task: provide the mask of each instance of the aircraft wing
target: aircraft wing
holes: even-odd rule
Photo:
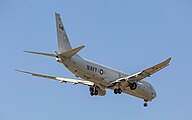
[[[40,74],[30,72],[19,70],[15,70],[18,72],[26,73],[27,74],[32,74],[30,75],[40,77],[56,80],[62,82],[60,83],[66,82],[64,83],[69,82],[75,84],[81,84],[91,86],[95,85],[94,84],[93,82],[83,80],[79,80],[70,78],[65,78],[54,76],[52,76]]]
[[[111,87],[117,83],[119,83],[125,81],[133,83],[133,82],[137,82],[147,77],[151,77],[149,76],[155,73],[169,65],[169,63],[171,59],[172,58],[168,58],[168,59],[158,64],[144,70],[134,74],[128,76],[123,78],[121,78],[117,80],[110,83],[111,84],[110,88]]]
[[[149,76],[155,73],[169,65],[169,61],[170,63],[171,58],[168,59],[156,65],[146,69],[135,74],[129,76],[124,79],[126,79],[131,82],[137,82],[147,77],[151,77]]]

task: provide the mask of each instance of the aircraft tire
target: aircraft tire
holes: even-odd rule
[[[114,89],[114,94],[121,94],[122,92],[123,91],[119,88],[120,89]]]
[[[96,95],[98,95],[98,91],[96,89],[94,93]]]
[[[146,102],[143,104],[145,108],[146,106],[147,108],[148,104]]]
[[[120,95],[122,92],[122,91],[119,87],[118,92]]]
[[[114,89],[114,94],[117,94],[118,93],[118,89]]]
[[[89,93],[91,94],[89,95],[94,96],[94,93],[92,92]]]

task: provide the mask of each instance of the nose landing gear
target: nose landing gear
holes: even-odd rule
[[[148,105],[148,103],[146,101],[143,105],[145,106],[143,107],[147,107]]]
[[[148,100],[144,100],[144,102],[143,106],[146,107],[148,106],[148,102],[147,104]]]

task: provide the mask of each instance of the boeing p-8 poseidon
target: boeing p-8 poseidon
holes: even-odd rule
[[[25,51],[25,52],[42,55],[51,57],[55,57],[57,62],[61,63],[70,71],[77,77],[81,78],[81,80],[79,79],[65,78],[54,76],[39,74],[20,70],[16,70],[16,71],[25,73],[30,74],[34,76],[46,78],[55,80],[66,83],[69,82],[75,84],[81,84],[89,86],[90,95],[92,96],[96,95],[97,96],[105,96],[106,94],[106,89],[114,90],[114,94],[119,94],[123,93],[131,95],[140,98],[144,100],[144,104],[145,108],[147,106],[147,102],[150,101],[156,97],[156,93],[154,89],[151,84],[145,81],[144,82],[144,78],[149,77],[153,74],[169,65],[171,58],[169,58],[166,60],[156,65],[146,69],[138,72],[134,74],[127,74],[110,68],[84,59],[77,54],[81,49],[85,47],[86,46],[81,46],[73,49],[70,44],[69,40],[65,31],[64,26],[60,17],[60,14],[56,13],[55,12],[56,20],[56,24],[58,43],[58,52],[55,52],[55,54],[43,53],[39,52]]]

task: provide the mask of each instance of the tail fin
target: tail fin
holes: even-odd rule
[[[59,52],[61,53],[71,50],[72,48],[70,44],[69,40],[65,31],[64,26],[60,17],[60,14],[56,13],[55,12],[56,20],[56,24],[57,32],[58,46]]]

